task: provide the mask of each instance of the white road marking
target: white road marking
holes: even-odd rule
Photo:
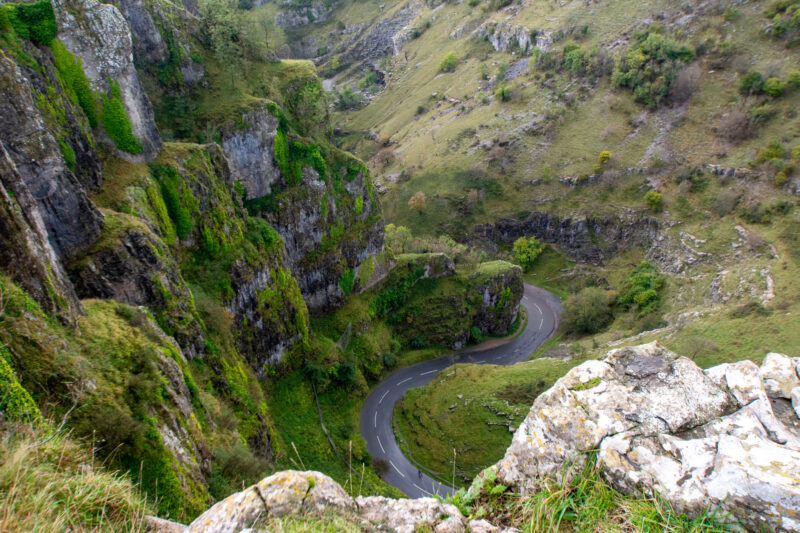
[[[386,391],[381,397],[378,402],[379,404],[382,403],[383,399],[388,395],[389,391]]]
[[[543,325],[543,316],[540,321],[540,324],[539,329],[541,329]]]
[[[525,300],[528,300],[527,296],[523,296],[524,301]]]
[[[433,373],[439,371],[435,369],[433,370],[421,373],[420,376],[422,376]]]
[[[426,494],[431,495],[432,495],[432,493],[426,490],[421,487],[420,487],[414,483],[412,483],[414,487],[415,487]]]
[[[482,364],[486,362],[485,360],[480,360],[475,362],[477,363],[475,364]]]
[[[383,453],[385,454],[386,453],[384,448],[382,444],[379,436],[377,436],[377,439],[382,452]]]
[[[397,386],[398,386],[406,382],[411,380],[413,378],[411,377],[408,378],[398,383]]]
[[[538,304],[534,303],[535,307],[536,307],[540,314],[541,315],[543,315],[543,313],[541,309]]]
[[[397,466],[390,460],[389,462],[392,467],[404,478],[406,477],[403,473],[403,472],[399,470]]]
[[[377,428],[377,411],[375,411],[374,416],[374,427]]]

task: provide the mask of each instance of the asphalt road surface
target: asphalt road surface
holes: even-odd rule
[[[518,337],[504,344],[485,349],[480,346],[399,369],[393,373],[370,393],[363,405],[360,417],[360,431],[373,458],[385,460],[389,469],[382,478],[412,498],[437,494],[443,497],[455,490],[431,478],[410,462],[404,455],[395,439],[392,427],[392,417],[395,404],[411,389],[425,385],[435,378],[439,372],[456,363],[510,365],[527,360],[557,329],[561,305],[556,296],[544,290],[525,283],[521,304],[526,309],[528,318],[526,328]]]

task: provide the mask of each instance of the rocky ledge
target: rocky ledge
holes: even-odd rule
[[[547,480],[577,472],[595,450],[597,464],[606,479],[620,492],[631,494],[659,494],[677,511],[695,515],[714,508],[747,530],[799,531],[800,523],[800,359],[773,353],[767,355],[760,367],[748,360],[705,369],[653,343],[610,351],[603,360],[585,362],[568,373],[536,400],[523,424],[519,427],[504,458],[491,468],[499,479],[524,495],[541,490]],[[396,500],[380,497],[350,497],[336,482],[317,472],[281,471],[216,504],[188,526],[153,522],[153,531],[236,533],[263,525],[265,520],[290,514],[344,513],[366,530],[415,531],[415,527],[426,526],[437,532],[501,531],[484,520],[466,520],[455,506],[432,499]],[[471,490],[478,490],[480,479]]]

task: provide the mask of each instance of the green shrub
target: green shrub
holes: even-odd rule
[[[358,195],[355,199],[355,212],[356,216],[360,216],[363,212],[363,197],[359,196]]]
[[[613,76],[613,82],[616,86],[630,89],[634,94],[635,100],[653,109],[667,98],[680,68],[694,59],[694,49],[686,45],[682,45],[648,28],[645,32],[634,32],[634,44],[630,46],[617,63]]]
[[[352,293],[354,286],[355,278],[355,274],[353,269],[347,269],[344,273],[342,277],[339,281],[339,285],[344,293],[344,294],[348,295]]]
[[[18,36],[38,44],[45,45],[49,44],[56,36],[58,29],[54,12],[50,0],[40,0],[40,1],[28,4],[8,4],[8,19]]]
[[[501,84],[495,91],[495,96],[498,101],[502,102],[506,102],[510,100],[511,96],[511,89],[505,84]]]
[[[71,92],[75,99],[82,109],[92,129],[97,126],[97,117],[95,105],[95,98],[83,69],[80,59],[76,59],[74,55],[69,52],[59,40],[53,40],[51,46],[54,56],[54,60],[59,76],[67,91]]]
[[[645,201],[647,206],[651,211],[656,212],[660,211],[662,207],[662,195],[656,191],[649,191],[645,197]]]
[[[612,156],[611,152],[607,150],[601,151],[598,157],[598,164],[603,165],[609,162]]]
[[[353,91],[350,87],[347,87],[339,93],[337,95],[336,105],[337,109],[342,110],[356,109],[362,105],[364,100],[362,95]]]
[[[740,94],[747,96],[759,94],[763,92],[765,83],[762,75],[759,72],[751,71],[742,76],[740,81],[739,90]]]
[[[644,260],[638,265],[625,281],[616,302],[624,308],[638,307],[641,316],[653,311],[659,305],[661,293],[665,282],[663,277],[658,272],[655,266],[648,261]]]
[[[520,237],[514,242],[513,247],[514,261],[518,264],[526,271],[531,268],[540,254],[544,251],[546,245],[540,242],[534,237]]]
[[[781,171],[776,174],[775,179],[775,185],[778,186],[782,186],[786,183],[788,178],[786,172],[782,171]]]
[[[453,72],[458,64],[460,59],[454,51],[449,51],[444,57],[441,61],[439,65],[439,72]]]
[[[763,91],[770,96],[775,97],[780,97],[783,93],[785,84],[778,78],[774,77],[767,79],[764,83],[763,87]]]
[[[588,287],[583,289],[578,293],[567,298],[563,306],[562,318],[564,325],[569,331],[582,334],[587,333],[594,333],[601,330],[610,322],[612,315],[606,291],[596,287]]]
[[[786,85],[794,89],[800,88],[800,71],[792,71],[789,75],[787,79]]]
[[[766,147],[760,149],[757,158],[757,163],[763,163],[768,161],[772,161],[778,159],[782,159],[784,155],[784,150],[781,144],[777,142],[773,142]]]
[[[102,95],[103,105],[103,123],[105,131],[108,136],[114,143],[117,148],[124,152],[132,154],[140,154],[144,151],[141,141],[137,138],[133,132],[130,119],[124,107],[120,89],[119,82],[115,80],[109,79],[108,81],[110,88],[111,98],[107,95]]]
[[[480,329],[476,326],[472,326],[470,329],[471,338],[477,343],[479,343],[483,341],[483,335]]]

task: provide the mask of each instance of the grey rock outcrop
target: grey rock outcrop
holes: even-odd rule
[[[203,351],[203,335],[190,292],[179,272],[178,267],[166,245],[138,219],[121,214],[109,213],[103,237],[83,254],[70,263],[69,270],[78,295],[84,298],[95,298],[110,299],[136,306],[146,305],[159,317],[162,326],[170,332],[191,357]]]
[[[133,60],[133,42],[128,24],[118,9],[114,5],[100,3],[95,0],[84,0],[68,6],[63,0],[55,0],[55,9],[59,27],[58,37],[69,51],[81,58],[84,70],[94,89],[109,93],[109,78],[118,81],[124,106],[130,119],[133,131],[143,144],[143,153],[137,156],[117,151],[117,155],[130,161],[151,161],[161,149],[162,142],[156,126],[150,101],[140,85]]]
[[[571,474],[569,464],[581,465],[589,450],[599,450],[597,464],[606,479],[618,490],[630,494],[658,492],[676,511],[697,514],[717,506],[747,528],[756,531],[765,526],[772,530],[793,531],[800,529],[797,513],[800,506],[800,434],[777,417],[771,402],[787,400],[768,396],[768,390],[782,393],[794,383],[799,360],[775,355],[762,366],[764,381],[758,367],[750,361],[722,365],[704,371],[691,361],[653,344],[610,351],[603,361],[589,361],[575,368],[536,400],[502,460],[494,466],[499,480],[525,494],[539,490],[547,479]]]
[[[5,153],[14,169],[8,176],[10,181],[4,184],[17,197],[34,199],[37,214],[28,213],[29,218],[34,216],[42,221],[50,244],[59,258],[69,258],[90,244],[99,236],[103,218],[87,196],[85,187],[67,166],[55,135],[48,129],[44,115],[36,105],[31,82],[22,72],[15,62],[0,52],[0,132]]]
[[[377,60],[386,56],[398,54],[402,48],[412,37],[412,30],[408,27],[417,17],[420,8],[411,5],[378,20],[363,37],[356,40],[350,48],[342,54],[344,60],[354,62]]]
[[[49,241],[46,229],[37,205],[25,186],[13,162],[0,141],[0,248],[3,252],[0,256],[0,269],[14,281],[22,286],[39,304],[46,313],[59,316],[66,322],[74,322],[77,314],[82,313],[82,307],[63,269],[56,253]]]
[[[165,42],[143,0],[120,0],[119,7],[130,28],[132,39],[134,58],[138,63],[147,64],[161,63],[169,58],[169,50]]]
[[[615,216],[584,216],[573,218],[564,218],[545,212],[533,212],[524,220],[503,217],[495,223],[474,227],[471,240],[477,243],[488,243],[499,242],[510,243],[522,236],[533,236],[545,242],[559,245],[559,249],[574,260],[596,264],[620,251],[633,247],[647,245],[655,239],[659,228],[657,218],[626,213]]]
[[[316,515],[333,512],[349,515],[369,528],[411,533],[419,526],[436,527],[435,531],[464,531],[465,519],[454,505],[441,502],[432,498],[423,498],[414,500],[377,497],[360,497],[353,499],[337,483],[327,476],[313,471],[283,471],[266,478],[254,485],[219,502],[192,522],[186,529],[187,533],[237,533],[248,528],[256,529],[270,519],[293,514]]]
[[[222,145],[231,167],[233,180],[241,183],[249,198],[259,198],[272,193],[271,185],[281,178],[280,170],[274,159],[274,142],[279,121],[264,106],[243,113],[240,120],[226,125],[222,132]]]
[[[325,22],[331,14],[337,8],[337,3],[333,1],[313,0],[310,4],[300,6],[294,5],[290,2],[284,2],[281,10],[276,14],[275,19],[276,25],[282,28],[292,28],[304,26],[309,24]],[[260,0],[256,1],[264,3]]]

